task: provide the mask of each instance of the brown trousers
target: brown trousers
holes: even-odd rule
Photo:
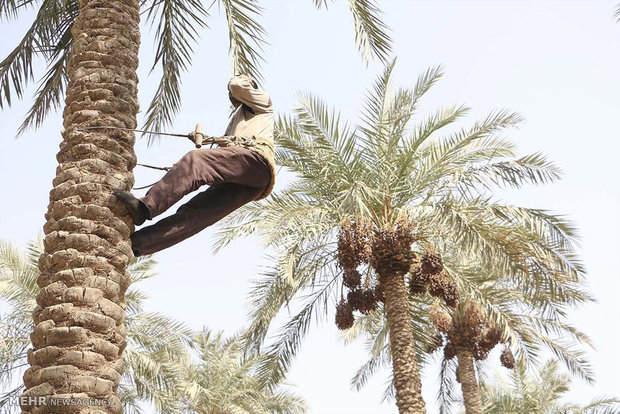
[[[131,235],[132,247],[136,256],[151,254],[176,244],[215,223],[236,209],[258,197],[270,182],[271,174],[269,165],[260,154],[243,147],[233,146],[224,148],[192,150],[173,165],[163,178],[154,185],[141,200],[149,209],[151,219],[164,212],[186,195],[204,185],[210,185],[207,190],[198,194],[185,204],[180,207],[174,215],[165,218],[153,225],[145,227]]]

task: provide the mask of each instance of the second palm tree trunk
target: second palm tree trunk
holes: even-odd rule
[[[381,275],[381,283],[384,291],[386,314],[389,330],[389,337],[393,368],[393,380],[396,391],[396,399],[400,414],[418,414],[425,413],[425,405],[421,392],[421,384],[419,370],[415,356],[415,348],[409,308],[407,288],[402,275],[396,274]]]
[[[33,317],[35,326],[31,338],[33,348],[28,351],[29,368],[23,376],[26,389],[20,401],[23,413],[57,412],[70,413],[91,412],[119,414],[123,409],[117,390],[124,370],[122,356],[125,345],[125,292],[130,282],[127,266],[132,256],[129,238],[133,225],[129,216],[111,193],[115,188],[130,190],[133,184],[132,170],[136,162],[133,146],[135,139],[133,133],[115,130],[79,130],[85,126],[109,125],[135,129],[138,108],[137,85],[138,48],[140,40],[138,0],[80,0],[80,12],[73,25],[72,57],[67,69],[69,79],[63,116],[64,132],[57,159],[59,163],[44,227],[45,237],[45,250],[39,260],[40,275],[36,283],[41,287]]]
[[[483,414],[481,401],[478,384],[473,362],[473,357],[471,351],[465,350],[460,350],[457,352],[458,364],[458,377],[460,382],[463,395],[464,403],[466,410],[466,414]]]

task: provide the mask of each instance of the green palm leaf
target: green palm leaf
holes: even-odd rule
[[[235,74],[245,74],[257,80],[262,80],[262,76],[260,73],[260,64],[264,59],[261,54],[263,45],[266,44],[266,33],[264,29],[257,21],[257,17],[261,15],[263,9],[258,5],[258,1],[254,0],[219,0],[225,11],[228,23],[229,37],[229,51],[232,58],[232,69]]]
[[[222,332],[214,333],[206,328],[193,336],[192,346],[198,357],[198,362],[186,365],[183,375],[182,385],[185,409],[189,412],[207,412],[215,414],[234,413],[248,414],[252,413],[267,414],[297,414],[307,412],[306,402],[287,388],[287,384],[280,382],[274,383],[272,387],[265,386],[261,380],[259,367],[268,358],[260,353],[249,356],[243,354],[243,343],[237,334],[229,338],[224,338]]]
[[[374,57],[379,58],[382,62],[386,62],[391,50],[391,39],[388,33],[388,28],[382,19],[382,14],[376,2],[372,0],[349,0],[349,6],[355,25],[355,38],[358,49],[364,59],[367,63]]]
[[[558,362],[551,360],[540,366],[536,372],[529,372],[522,368],[517,368],[511,373],[509,381],[506,381],[497,374],[496,379],[496,384],[481,383],[481,394],[485,412],[490,414],[503,413],[543,412],[553,414],[611,414],[620,411],[620,400],[606,397],[597,398],[587,405],[567,404],[560,401],[570,389],[571,377],[559,372]]]
[[[207,11],[199,0],[182,1],[178,0],[164,0],[155,2],[145,10],[147,23],[156,27],[155,35],[157,47],[155,58],[151,71],[160,64],[162,72],[160,83],[147,111],[143,129],[158,131],[172,124],[172,116],[177,113],[181,106],[180,85],[180,74],[192,64],[193,46],[197,42],[198,29],[206,26]]]
[[[56,62],[51,66],[57,66],[61,55],[70,52],[70,41],[67,34],[78,12],[78,2],[73,0],[44,0],[41,4],[38,12],[32,24],[22,39],[9,55],[0,64],[0,108],[12,105],[14,95],[20,100],[28,84],[34,79],[33,66],[36,56],[40,55],[48,61]],[[49,109],[57,107],[58,103],[53,97],[58,89],[54,89],[52,85],[40,88],[38,94],[48,96],[47,100],[41,98],[37,99],[42,102],[31,109],[31,113],[39,114],[38,117],[44,117]],[[11,2],[3,2],[0,6],[0,16],[15,18],[24,6],[30,2]],[[49,83],[50,78],[55,78],[48,72],[45,84]],[[49,92],[50,88],[56,92]]]

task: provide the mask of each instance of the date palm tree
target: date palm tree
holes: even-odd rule
[[[127,312],[126,320],[128,345],[123,355],[125,371],[120,381],[119,394],[127,412],[141,412],[138,403],[146,401],[150,402],[162,413],[180,412],[181,374],[185,368],[183,355],[188,355],[192,333],[185,325],[159,313],[143,312],[143,302],[147,297],[137,288],[131,287],[126,294]],[[6,413],[15,412],[15,408],[8,404],[10,399],[19,395],[25,387],[21,384],[15,385],[15,379],[22,374],[27,365],[29,341],[28,336],[33,327],[31,315],[36,306],[36,298],[41,289],[37,284],[38,271],[37,262],[43,248],[42,239],[31,243],[26,252],[5,241],[0,242],[0,299],[8,308],[0,316],[0,383],[5,391],[0,396],[0,412]],[[155,260],[146,256],[133,260],[128,269],[133,284],[154,277],[153,267]]]
[[[127,268],[132,256],[129,238],[133,225],[129,215],[112,194],[113,189],[129,190],[135,184],[132,171],[136,163],[133,133],[119,130],[83,128],[95,126],[111,126],[135,129],[137,125],[138,52],[141,36],[139,28],[141,14],[156,28],[157,47],[154,66],[162,66],[162,78],[146,113],[145,126],[156,130],[170,123],[180,106],[180,74],[191,64],[192,50],[200,28],[205,26],[208,11],[199,0],[165,0],[161,1],[115,0],[0,0],[0,18],[15,19],[31,6],[37,7],[36,16],[20,43],[0,64],[0,107],[11,104],[16,97],[21,98],[26,87],[33,78],[34,57],[43,57],[47,63],[47,71],[42,79],[33,104],[19,131],[40,125],[49,111],[59,107],[64,95],[62,142],[57,156],[58,166],[44,225],[45,249],[38,262],[40,291],[33,317],[35,323],[32,335],[32,364],[25,374],[25,397],[64,396],[88,396],[108,399],[110,412],[122,413],[121,401],[117,391],[124,370],[122,356],[127,344],[125,318],[127,307],[125,293],[131,281]],[[234,69],[258,77],[259,52],[265,30],[255,19],[261,10],[256,0],[219,0],[226,14]],[[364,53],[375,53],[382,57],[389,52],[389,37],[383,32],[385,25],[378,20],[379,10],[372,0],[351,0],[358,43]],[[22,406],[25,412],[32,410],[33,406]],[[317,6],[326,6],[326,2],[316,2]]]
[[[566,278],[558,275],[540,278],[540,269],[530,268],[530,280],[540,280],[532,290],[524,290],[521,285],[512,281],[503,274],[494,273],[492,269],[474,265],[461,265],[457,263],[446,268],[453,278],[459,280],[463,301],[457,308],[448,310],[448,319],[453,322],[443,329],[444,344],[442,359],[442,384],[440,396],[443,412],[450,412],[451,378],[454,373],[460,384],[467,413],[483,413],[476,372],[480,375],[490,351],[497,345],[503,344],[504,348],[500,358],[502,365],[513,369],[515,365],[536,366],[543,350],[550,351],[558,357],[573,374],[592,383],[593,373],[581,345],[593,346],[590,339],[570,323],[565,316],[568,309],[590,302],[592,298],[584,289],[583,280]],[[550,265],[549,269],[553,272],[558,266]],[[548,284],[545,280],[555,280],[555,284]],[[538,234],[541,239],[547,238],[544,234]]]
[[[453,412],[452,405],[455,399],[455,376],[460,384],[467,413],[483,413],[476,370],[479,376],[490,351],[497,345],[503,343],[502,363],[510,367],[516,363],[527,366],[537,365],[542,349],[550,351],[563,361],[570,371],[588,381],[593,381],[592,372],[583,352],[575,346],[581,344],[591,345],[589,338],[565,320],[564,316],[567,309],[593,300],[583,288],[582,281],[557,278],[555,284],[546,284],[546,279],[532,270],[531,279],[539,281],[535,290],[528,292],[502,274],[495,274],[493,269],[475,264],[462,264],[447,251],[443,269],[458,285],[460,293],[460,303],[454,307],[440,306],[437,300],[426,294],[426,289],[420,289],[410,280],[411,301],[418,311],[417,317],[412,322],[425,363],[430,362],[429,355],[435,355],[436,350],[441,350],[441,384],[438,396],[441,413]],[[358,371],[351,382],[357,390],[362,388],[370,376],[389,361],[389,350],[384,338],[388,329],[384,314],[376,312],[358,319],[351,329],[343,333],[346,343],[363,335],[367,337],[370,358]],[[390,386],[384,395],[387,399],[395,393]],[[531,235],[544,240],[545,234]],[[520,231],[516,227],[511,231]]]
[[[569,375],[560,372],[558,361],[550,360],[540,366],[536,373],[529,372],[523,367],[517,367],[510,375],[510,381],[508,382],[498,376],[493,385],[484,383],[481,384],[481,395],[485,414],[510,414],[533,413],[566,414],[613,414],[620,411],[620,399],[606,397],[598,398],[585,405],[561,402],[570,388],[571,379]]]
[[[484,195],[496,184],[517,187],[525,183],[544,183],[558,178],[559,171],[540,154],[517,157],[513,145],[500,135],[521,120],[520,116],[505,110],[492,113],[469,129],[459,129],[443,138],[436,137],[437,131],[446,128],[468,112],[465,106],[453,106],[437,111],[413,126],[409,122],[418,108],[420,99],[442,75],[441,68],[432,68],[420,76],[414,88],[390,89],[390,78],[395,63],[390,63],[367,96],[361,125],[355,128],[341,121],[339,114],[312,95],[304,94],[294,116],[280,118],[277,124],[278,162],[295,174],[297,179],[287,188],[263,202],[244,207],[225,218],[216,243],[216,251],[238,236],[257,234],[264,237],[265,244],[275,250],[274,267],[261,276],[252,293],[251,325],[246,339],[250,347],[257,349],[278,311],[295,298],[305,298],[300,310],[284,326],[281,333],[269,349],[274,361],[264,364],[264,371],[284,371],[297,351],[314,315],[329,311],[329,306],[343,296],[340,285],[363,277],[367,296],[384,297],[397,406],[402,414],[424,412],[407,292],[404,276],[415,258],[411,246],[426,252],[437,237],[462,252],[470,252],[484,263],[492,263],[500,272],[515,269],[524,257],[533,257],[531,265],[542,267],[565,254],[567,259],[560,263],[562,273],[576,279],[581,271],[560,235],[567,230],[563,224],[541,211],[520,209],[489,201]],[[492,224],[511,220],[546,228],[558,243],[550,245],[536,239],[529,240],[523,232],[505,233],[506,228]],[[337,314],[341,325],[351,324],[350,300],[338,303]],[[521,269],[515,277],[526,290],[534,284]],[[554,283],[553,276],[545,272],[546,283]],[[364,230],[356,234],[354,228]]]

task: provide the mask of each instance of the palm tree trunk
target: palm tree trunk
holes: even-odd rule
[[[393,274],[389,275],[381,275],[381,282],[384,291],[386,314],[389,330],[390,349],[392,354],[393,374],[393,380],[396,391],[396,399],[400,414],[418,414],[426,412],[425,405],[421,392],[421,384],[419,370],[415,355],[415,347],[410,316],[407,289],[402,275]]]
[[[473,357],[471,351],[465,350],[460,350],[457,352],[458,364],[458,377],[461,384],[465,408],[467,414],[483,414],[483,413],[479,389],[473,362]]]
[[[105,125],[135,128],[138,108],[137,85],[138,48],[140,40],[138,0],[80,0],[80,13],[73,26],[72,58],[67,70],[69,79],[63,116],[63,138],[57,158],[59,163],[51,192],[45,227],[45,251],[40,258],[38,283],[41,289],[33,316],[35,327],[31,335],[33,348],[28,351],[29,368],[23,377],[26,390],[20,400],[23,413],[39,412],[42,401],[33,398],[47,398],[47,405],[62,398],[80,399],[68,403],[83,404],[86,398],[100,399],[101,406],[91,407],[80,405],[51,408],[51,412],[85,412],[95,410],[99,412],[122,413],[123,409],[117,391],[123,370],[122,353],[125,347],[125,292],[130,282],[127,266],[132,256],[129,238],[133,225],[130,218],[111,193],[114,188],[129,190],[133,185],[132,170],[136,162],[133,146],[135,139],[133,133],[115,130],[78,130],[84,126]]]

